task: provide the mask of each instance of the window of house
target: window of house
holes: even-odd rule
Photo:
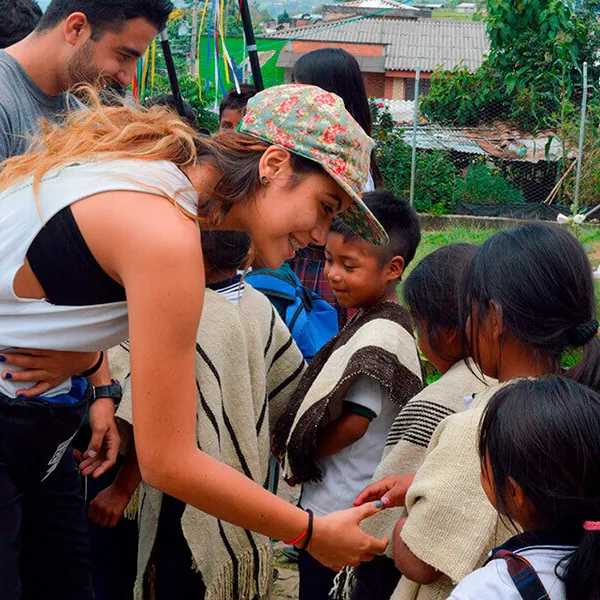
[[[415,79],[405,79],[405,100],[413,101],[415,98]],[[427,95],[429,93],[430,85],[430,79],[420,79],[419,96]]]

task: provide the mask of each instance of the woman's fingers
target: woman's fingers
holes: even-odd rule
[[[391,478],[385,478],[366,487],[357,497],[353,506],[356,507],[363,505],[366,503],[381,500],[382,496],[392,487],[393,483],[388,480]]]
[[[42,396],[61,382],[45,382],[41,381],[34,386],[30,388],[18,390],[16,395],[26,398],[30,398],[35,397]]]
[[[10,365],[26,369],[40,367],[40,363],[45,361],[40,355],[38,355],[19,353],[9,353],[0,355],[5,360],[0,360],[0,362]]]

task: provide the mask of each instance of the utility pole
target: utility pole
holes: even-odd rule
[[[191,41],[190,64],[190,71],[192,75],[196,74],[198,71],[198,55],[197,51],[198,45],[198,22],[199,0],[194,0],[192,8],[192,32]]]

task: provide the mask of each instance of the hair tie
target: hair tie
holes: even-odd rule
[[[583,527],[585,531],[600,531],[600,521],[586,521],[583,523]]]
[[[595,318],[589,322],[572,328],[569,338],[571,344],[576,347],[582,346],[595,337],[598,333],[599,324],[597,320]]]

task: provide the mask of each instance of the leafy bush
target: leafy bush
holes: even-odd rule
[[[432,74],[430,91],[421,101],[420,105],[422,114],[429,119],[438,123],[443,124],[462,126],[473,126],[486,121],[501,117],[507,113],[507,100],[501,86],[490,71],[488,62],[484,60],[484,64],[476,73],[472,73],[463,65],[456,66],[452,71],[446,71],[440,68]]]
[[[525,202],[525,198],[521,192],[510,184],[504,177],[484,164],[474,164],[469,167],[467,171],[464,179],[460,180],[456,186],[454,193],[455,199],[476,203],[492,202],[499,203],[520,203]]]
[[[452,123],[461,126],[471,126],[497,119],[510,120],[523,129],[530,131],[554,127],[564,119],[563,106],[570,101],[580,106],[582,81],[581,68],[584,61],[589,62],[589,81],[597,81],[600,74],[600,64],[597,60],[597,47],[600,34],[600,21],[597,17],[598,0],[583,0],[573,3],[562,0],[488,0],[486,22],[491,45],[489,54],[475,72],[471,73],[462,65],[450,71],[438,71],[432,75],[429,95],[422,101],[422,112],[428,118],[441,123]],[[598,104],[598,96],[591,96],[590,105]]]
[[[396,127],[387,108],[379,108],[371,104],[374,125],[373,136],[377,143],[375,154],[378,166],[382,175],[385,187],[396,196],[408,198],[410,189],[412,149],[403,139],[403,130]],[[417,152],[415,187],[415,210],[437,214],[447,214],[453,206],[453,190],[456,178],[454,166],[447,151],[434,150]]]

